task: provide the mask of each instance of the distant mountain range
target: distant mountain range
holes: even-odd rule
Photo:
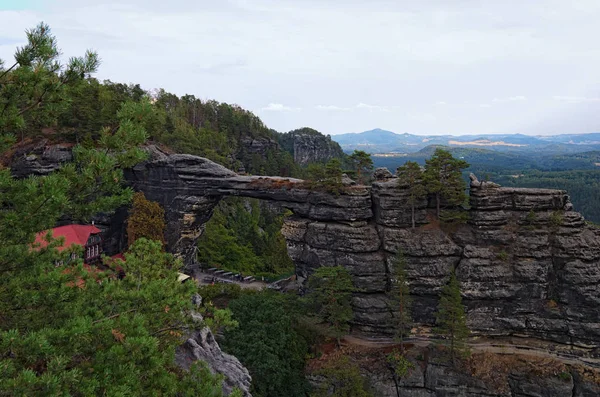
[[[451,147],[478,148],[504,152],[531,153],[537,155],[544,155],[577,153],[589,151],[600,150],[600,133],[553,135],[555,136],[532,136],[521,134],[497,134],[463,135],[456,136],[450,135],[438,135],[424,136],[405,133],[400,134],[380,129],[376,129],[359,133],[352,133],[333,135],[332,139],[338,142],[344,151],[351,152],[356,149],[366,151],[370,153],[414,153],[432,145],[439,145]]]

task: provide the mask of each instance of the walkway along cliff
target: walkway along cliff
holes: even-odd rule
[[[339,195],[308,189],[302,180],[276,177],[241,176],[207,159],[189,155],[167,155],[151,147],[151,159],[127,172],[127,177],[134,189],[143,191],[148,199],[160,202],[165,207],[168,227],[167,236],[168,249],[183,256],[187,264],[194,262],[196,242],[214,207],[223,196],[243,196],[275,201],[294,212],[282,229],[300,281],[318,267],[340,265],[349,269],[358,290],[353,299],[355,332],[376,336],[390,335],[390,316],[385,295],[389,277],[389,263],[399,249],[405,255],[413,302],[413,315],[418,323],[431,326],[440,290],[454,268],[461,283],[463,298],[468,310],[468,324],[473,333],[491,336],[519,336],[549,341],[594,355],[599,354],[600,338],[600,230],[587,225],[580,213],[574,212],[567,193],[561,190],[504,188],[474,179],[471,183],[469,221],[451,231],[443,229],[428,212],[425,199],[417,208],[417,229],[410,229],[410,210],[405,193],[394,177],[377,180],[372,187],[351,186]]]

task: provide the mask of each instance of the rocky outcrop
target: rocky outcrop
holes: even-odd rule
[[[250,388],[251,382],[251,378],[247,369],[241,364],[237,358],[226,353],[222,352],[212,333],[208,327],[193,333],[176,351],[176,363],[182,368],[188,370],[193,363],[200,360],[206,362],[210,371],[214,374],[220,374],[224,375],[223,388],[224,395],[229,395],[235,387],[240,389],[244,397],[251,397]]]
[[[580,214],[574,212],[566,192],[557,190],[503,188],[488,182],[473,181],[470,194],[471,208],[468,212],[468,222],[451,230],[440,227],[428,206],[427,200],[417,203],[415,213],[417,228],[411,230],[411,213],[405,188],[387,174],[371,187],[349,186],[339,194],[309,189],[301,180],[273,177],[240,176],[208,160],[193,156],[153,153],[153,160],[139,165],[127,174],[135,189],[144,191],[151,200],[159,201],[167,210],[169,228],[167,239],[170,249],[184,256],[190,264],[194,257],[194,244],[214,206],[222,196],[229,195],[252,197],[275,201],[295,214],[286,220],[282,231],[287,240],[289,256],[296,262],[298,279],[302,282],[316,267],[342,265],[349,270],[359,291],[355,295],[353,329],[357,332],[380,335],[389,334],[391,316],[387,303],[386,292],[392,259],[397,252],[403,252],[414,302],[413,315],[420,324],[432,324],[440,290],[454,269],[461,283],[470,327],[474,334],[528,336],[584,349],[597,349],[600,342],[600,291],[597,287],[600,277],[600,231],[586,225]]]
[[[283,148],[291,153],[294,157],[294,161],[301,165],[306,165],[313,162],[325,162],[333,158],[344,158],[343,151],[337,142],[333,141],[329,135],[324,135],[317,131],[309,128],[304,128],[279,135],[279,141]]]
[[[563,365],[553,360],[522,360],[518,356],[506,361],[506,356],[492,356],[487,359],[497,361],[488,368],[474,368],[454,367],[436,357],[421,356],[420,360],[411,358],[412,367],[404,378],[395,381],[389,370],[378,368],[362,368],[361,372],[367,379],[375,395],[382,397],[410,396],[415,397],[590,397],[599,396],[600,385],[595,381],[583,376],[582,367],[577,368]]]
[[[11,157],[10,165],[12,174],[16,177],[20,178],[32,175],[46,175],[60,168],[62,164],[71,161],[73,158],[71,150],[73,145],[67,144],[56,144],[52,145],[48,144],[48,140],[44,139],[34,144],[26,145],[17,148]]]
[[[289,256],[296,262],[298,279],[302,281],[318,266],[343,265],[349,270],[359,291],[354,296],[353,331],[379,336],[389,334],[391,317],[386,295],[392,260],[396,252],[403,252],[414,303],[413,312],[416,321],[424,325],[432,325],[440,290],[454,269],[460,281],[470,328],[475,334],[531,337],[592,354],[600,355],[600,288],[600,230],[587,225],[581,215],[574,211],[566,192],[558,190],[504,188],[492,183],[472,180],[467,223],[453,228],[445,228],[437,222],[425,199],[415,205],[416,229],[411,229],[411,213],[405,188],[387,174],[371,186],[346,186],[341,193],[310,189],[302,180],[274,177],[242,176],[206,159],[188,155],[169,155],[150,147],[151,159],[126,172],[129,183],[165,208],[168,228],[166,237],[169,250],[182,256],[188,265],[194,262],[196,241],[219,199],[228,195],[251,197],[272,201],[293,211],[294,215],[286,220],[282,231],[287,240]],[[17,155],[12,170],[20,175],[47,173],[69,158],[59,146],[51,150],[41,148]]]

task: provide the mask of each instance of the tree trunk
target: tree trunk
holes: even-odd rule
[[[411,211],[412,229],[416,228],[415,227],[415,207],[414,202],[411,207]]]
[[[440,215],[440,193],[436,193],[436,205],[437,217],[439,221]]]

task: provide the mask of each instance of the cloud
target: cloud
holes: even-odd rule
[[[356,107],[358,109],[366,109],[372,111],[376,111],[389,112],[390,110],[390,106],[368,105],[370,104],[361,103],[357,104]]]
[[[284,112],[299,111],[302,109],[298,108],[294,108],[278,103],[270,103],[266,106],[261,109],[263,111]]]
[[[447,105],[447,102],[443,101],[439,101],[435,103],[437,104],[435,105],[443,106]]]
[[[493,101],[494,102],[502,103],[507,102],[520,102],[525,101],[528,99],[524,96],[518,95],[520,96],[513,96],[505,98],[494,98]]]
[[[333,105],[317,105],[315,108],[319,110],[328,111],[347,111],[351,110],[350,108],[346,107],[341,107]]]
[[[596,97],[590,97],[568,96],[553,96],[552,98],[557,101],[565,102],[573,104],[583,103],[590,102],[599,102],[600,98]]]

